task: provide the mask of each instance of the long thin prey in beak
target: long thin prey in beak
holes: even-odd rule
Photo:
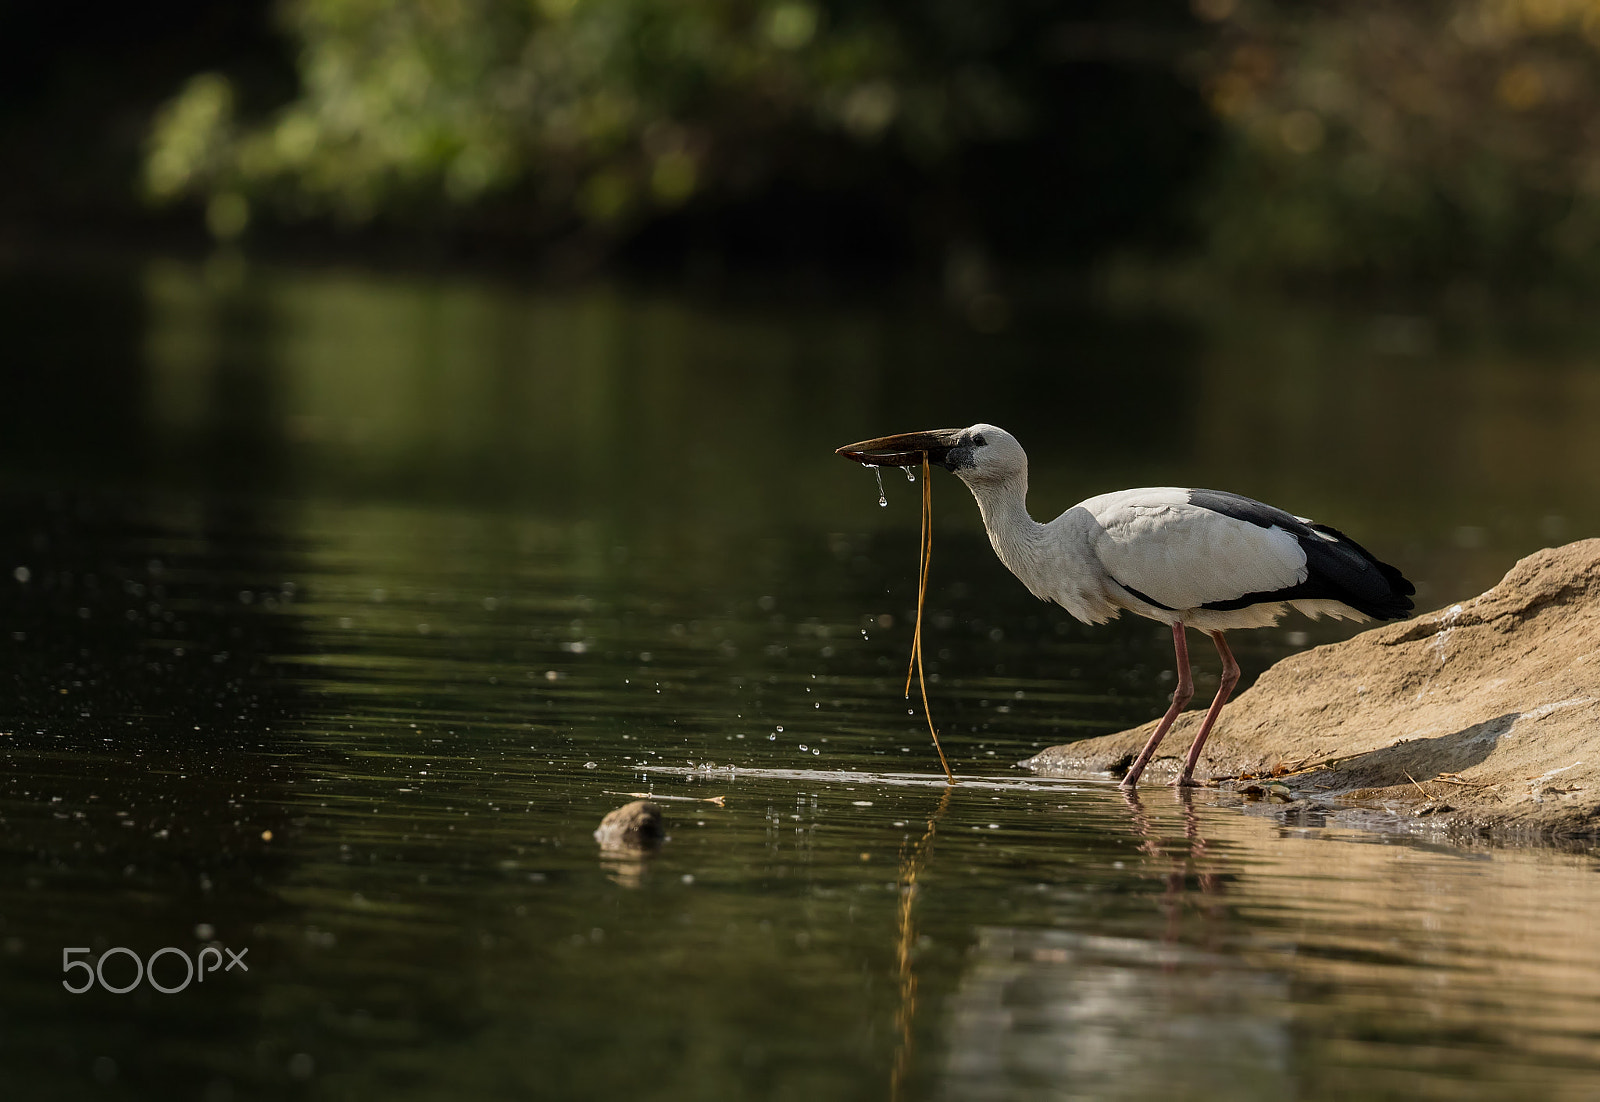
[[[929,455],[925,452],[921,453],[922,488],[921,547],[919,551],[919,582],[917,610],[911,659],[904,695],[908,698],[913,668],[918,678],[925,715],[934,744],[949,784],[954,785],[956,781],[943,752],[931,716],[923,667],[922,640],[923,614],[929,569],[931,562],[931,487]]]

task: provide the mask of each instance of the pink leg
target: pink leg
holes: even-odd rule
[[[1182,623],[1174,623],[1172,628],[1177,667],[1178,682],[1172,697],[1172,703],[1149,740],[1121,782],[1121,787],[1125,789],[1135,788],[1142,773],[1177,716],[1189,702],[1194,694],[1186,642],[1186,629]]]
[[[1240,677],[1240,669],[1221,632],[1212,632],[1211,635],[1223,663],[1218,691],[1189,750],[1181,776],[1173,783],[1181,787],[1195,784],[1192,775],[1204,744],[1219,714]]]

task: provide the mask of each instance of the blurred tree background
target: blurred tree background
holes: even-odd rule
[[[755,262],[804,258],[890,262],[962,248],[1029,258],[1088,255],[1118,240],[1158,241],[1175,230],[1176,196],[1203,166],[1210,142],[1208,114],[1179,63],[1194,19],[1175,4],[1067,5],[1036,0],[822,3],[794,0],[289,0],[278,13],[296,53],[300,90],[286,105],[256,115],[242,109],[232,80],[222,71],[195,75],[155,121],[145,180],[155,199],[198,197],[214,233],[238,234],[260,210],[277,219],[427,227],[472,237],[553,242],[646,255],[697,255]]]
[[[1223,127],[1224,144],[1197,211],[1209,260],[1223,267],[1319,279],[1420,284],[1594,281],[1600,233],[1600,4],[1592,0],[1355,0],[1299,5],[1197,0],[1220,30],[1206,52],[1205,95]]]
[[[1121,3],[978,0],[294,0],[226,4],[190,0],[158,8],[9,6],[0,17],[5,93],[0,132],[12,170],[0,187],[9,226],[55,221],[205,227],[214,238],[407,240],[459,254],[498,253],[595,265],[617,260],[743,266],[818,262],[873,271],[919,266],[981,284],[990,261],[1079,267],[1126,256],[1252,278],[1388,286],[1593,279],[1600,228],[1600,4],[1592,0],[1325,0],[1125,0]]]

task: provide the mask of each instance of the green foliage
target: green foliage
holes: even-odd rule
[[[534,234],[581,225],[618,238],[691,203],[712,209],[800,181],[871,199],[866,226],[894,210],[946,244],[1010,242],[1014,253],[1052,256],[1183,239],[1169,212],[1186,193],[1208,267],[1266,276],[1423,284],[1600,278],[1600,5],[1593,0],[1337,0],[1311,5],[1278,0],[1188,0],[1097,8],[1058,0],[859,0],[289,0],[282,19],[299,52],[300,95],[271,116],[241,118],[226,78],[196,76],[158,117],[145,165],[149,196],[200,200],[217,235],[239,234],[262,204],[282,215],[414,223],[451,210],[494,210]],[[1191,17],[1209,25],[1209,38],[1197,39]]]
[[[899,154],[928,164],[966,142],[1014,134],[1027,120],[1024,100],[1000,73],[978,67],[954,81],[919,67],[893,21],[868,13],[844,16],[804,0],[294,0],[282,11],[287,29],[299,46],[300,96],[269,118],[238,118],[226,78],[211,73],[197,77],[159,114],[150,139],[145,186],[155,200],[203,197],[214,232],[242,231],[251,203],[267,203],[290,217],[329,214],[357,222],[418,206],[466,207],[513,191],[533,197],[530,207],[552,224],[565,219],[618,229],[702,195],[753,187],[817,141],[864,150],[891,144]]]

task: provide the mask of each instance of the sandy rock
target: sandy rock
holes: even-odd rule
[[[603,849],[645,851],[658,847],[663,839],[662,813],[658,804],[645,800],[636,800],[608,813],[593,834]]]
[[[1516,564],[1500,583],[1477,598],[1401,623],[1374,628],[1346,641],[1298,653],[1276,664],[1225,709],[1204,751],[1195,776],[1242,787],[1268,778],[1289,786],[1294,798],[1408,809],[1465,831],[1554,835],[1600,834],[1600,538],[1533,553]],[[1041,773],[1124,772],[1156,724],[1152,722],[1137,729],[1047,749],[1023,764]],[[1180,716],[1145,775],[1147,784],[1174,777],[1209,701],[1196,698],[1197,709]]]

